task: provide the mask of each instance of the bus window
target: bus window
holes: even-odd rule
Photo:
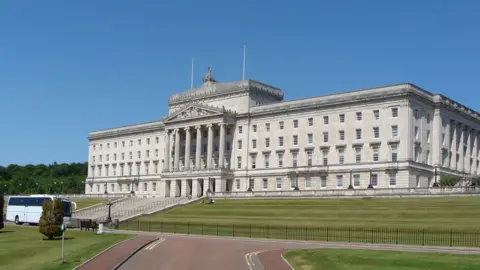
[[[62,201],[64,216],[66,217],[70,217],[72,216],[71,203],[68,201]]]

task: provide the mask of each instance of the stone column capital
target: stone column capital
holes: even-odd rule
[[[183,130],[186,131],[186,132],[191,130],[191,126],[186,126],[188,127],[184,127]]]
[[[202,128],[202,125],[196,125],[195,128],[196,129],[198,130]]]
[[[206,127],[208,128],[212,128],[213,126],[213,124],[207,124]]]

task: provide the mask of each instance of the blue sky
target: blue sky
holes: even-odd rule
[[[243,45],[247,45],[247,77],[280,87],[288,100],[337,92],[405,82],[412,82],[429,91],[444,94],[476,110],[480,110],[478,86],[480,82],[480,1],[353,1],[92,1],[21,1],[8,0],[0,2],[0,165],[87,161],[88,133],[93,130],[157,120],[167,113],[167,96],[190,88],[191,57],[195,55],[195,85],[200,85],[202,76],[210,64],[217,81],[241,80]]]

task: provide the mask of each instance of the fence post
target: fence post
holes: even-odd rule
[[[326,228],[326,240],[328,243],[329,239],[329,230],[327,226]]]
[[[351,229],[349,226],[348,233],[348,241],[350,244],[351,240]]]
[[[287,224],[285,227],[285,239],[288,240],[288,233]]]
[[[268,223],[267,228],[267,239],[269,239],[269,236],[270,226]]]
[[[217,222],[216,236],[217,234],[217,237],[219,233],[217,232],[219,231],[218,228],[219,226]]]
[[[151,232],[151,221],[149,221],[149,232]]]
[[[308,229],[306,225],[305,228],[305,241],[307,241],[308,237],[307,233],[308,235]]]
[[[450,232],[450,239],[449,244],[451,248],[453,244],[453,242],[452,244],[453,238],[453,229],[451,229]]]
[[[161,227],[160,231],[163,232],[163,221],[161,221]]]
[[[396,237],[395,244],[398,244],[399,238],[399,228],[397,228],[396,233]]]
[[[249,233],[251,239],[252,237],[252,226],[250,223],[250,230]]]
[[[203,222],[201,225],[201,235],[204,235]]]
[[[374,241],[374,230],[372,227],[371,232],[371,242],[373,245]]]
[[[173,231],[174,235],[176,232],[176,223],[174,223],[173,226],[174,226]]]
[[[424,246],[425,242],[425,229],[422,229],[422,246]]]

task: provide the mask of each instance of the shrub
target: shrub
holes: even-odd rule
[[[459,179],[457,177],[447,176],[442,176],[440,180],[440,186],[445,187],[452,187],[456,185],[458,183]]]
[[[40,219],[39,228],[40,233],[46,236],[49,240],[53,240],[57,236],[62,236],[61,226],[63,222],[63,207],[62,203],[60,199],[55,199],[54,201],[48,200],[44,200],[42,207],[42,215]]]
[[[4,212],[3,214],[4,200],[4,196],[2,195],[0,195],[0,228],[1,230],[4,226],[3,220]]]

